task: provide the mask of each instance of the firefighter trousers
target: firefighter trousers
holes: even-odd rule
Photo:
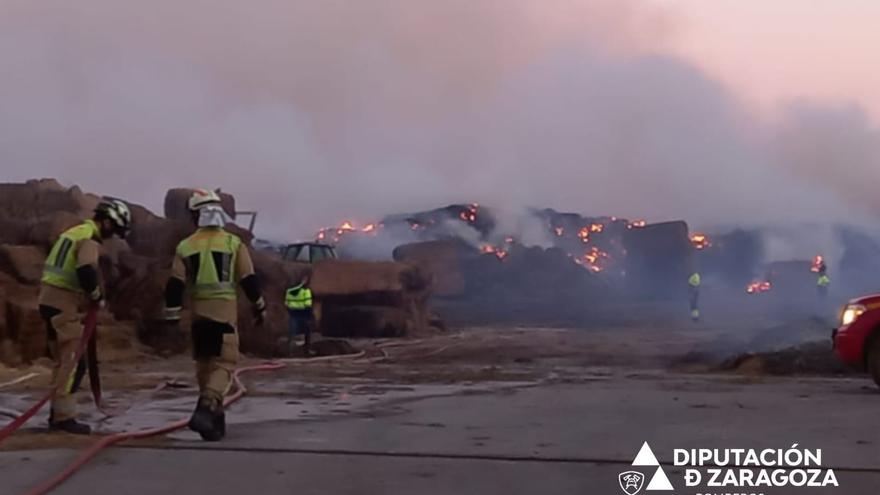
[[[231,325],[203,318],[197,318],[192,325],[193,352],[195,361],[196,374],[200,395],[200,401],[207,402],[213,410],[222,410],[223,399],[230,389],[233,372],[238,360],[239,350],[239,339],[236,329]]]
[[[51,306],[41,305],[39,309],[47,328],[47,337],[48,353],[53,362],[51,385],[55,392],[51,402],[51,421],[58,422],[76,418],[76,401],[74,395],[86,371],[84,358],[75,362],[76,352],[80,344],[83,331],[81,316],[76,308],[56,308]]]

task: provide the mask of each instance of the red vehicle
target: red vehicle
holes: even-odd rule
[[[869,372],[876,384],[880,387],[880,293],[851,300],[843,309],[841,316],[841,326],[833,331],[832,337],[835,353],[840,360],[861,370]]]

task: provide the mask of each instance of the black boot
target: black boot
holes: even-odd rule
[[[219,414],[215,414],[214,419],[214,430],[219,436],[218,440],[225,437],[226,430],[225,415],[225,411],[221,410]]]
[[[49,429],[51,431],[61,431],[72,434],[83,435],[89,435],[91,432],[91,427],[86,424],[77,422],[75,419],[69,419],[55,422],[50,412]]]
[[[214,400],[202,397],[197,404],[196,408],[188,423],[188,427],[192,430],[200,434],[203,440],[210,441],[217,441],[221,439],[223,435],[224,431],[218,431],[217,427],[218,423],[216,418],[218,413],[222,415],[222,406],[218,406]],[[225,430],[225,423],[223,426]]]

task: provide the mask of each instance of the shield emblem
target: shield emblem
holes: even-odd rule
[[[639,493],[643,487],[645,478],[642,473],[634,471],[628,471],[619,474],[619,484],[624,493],[628,495],[635,495]]]

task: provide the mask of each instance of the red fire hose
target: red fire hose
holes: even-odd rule
[[[159,427],[133,432],[121,432],[104,437],[83,452],[60,473],[27,492],[26,495],[43,495],[56,488],[104,449],[123,441],[144,438],[172,432],[187,426],[188,420],[184,419]],[[227,407],[241,398],[248,391],[240,380],[240,375],[253,371],[274,371],[284,368],[287,363],[308,363],[344,359],[356,359],[365,356],[365,352],[361,351],[355,354],[331,356],[303,359],[288,359],[236,369],[232,377],[236,392],[225,399],[223,406]],[[51,399],[56,391],[52,390],[36,404],[0,431],[0,441],[4,440],[20,427]],[[95,331],[97,316],[97,310],[90,310],[86,317],[83,338],[77,350],[75,362],[80,359]],[[97,406],[101,410],[100,392],[95,397]]]
[[[123,432],[104,437],[82,453],[60,473],[27,493],[27,495],[44,495],[60,485],[70,477],[80,468],[104,449],[122,441],[143,438],[168,433],[187,426],[188,420],[184,419],[156,428],[134,432]],[[245,394],[247,390],[241,382],[239,376],[244,373],[252,371],[268,371],[281,369],[286,365],[282,363],[268,363],[237,369],[233,375],[233,381],[237,391],[224,401],[224,405],[228,406],[235,402]]]
[[[11,435],[11,434],[22,426],[32,417],[48,402],[53,398],[56,392],[57,388],[52,388],[43,398],[1,430],[0,431],[0,443]],[[94,336],[97,324],[97,308],[90,308],[86,315],[84,322],[84,326],[82,338],[77,348],[73,363],[79,362],[89,343],[94,341]],[[96,400],[100,399],[100,393],[97,394]]]

